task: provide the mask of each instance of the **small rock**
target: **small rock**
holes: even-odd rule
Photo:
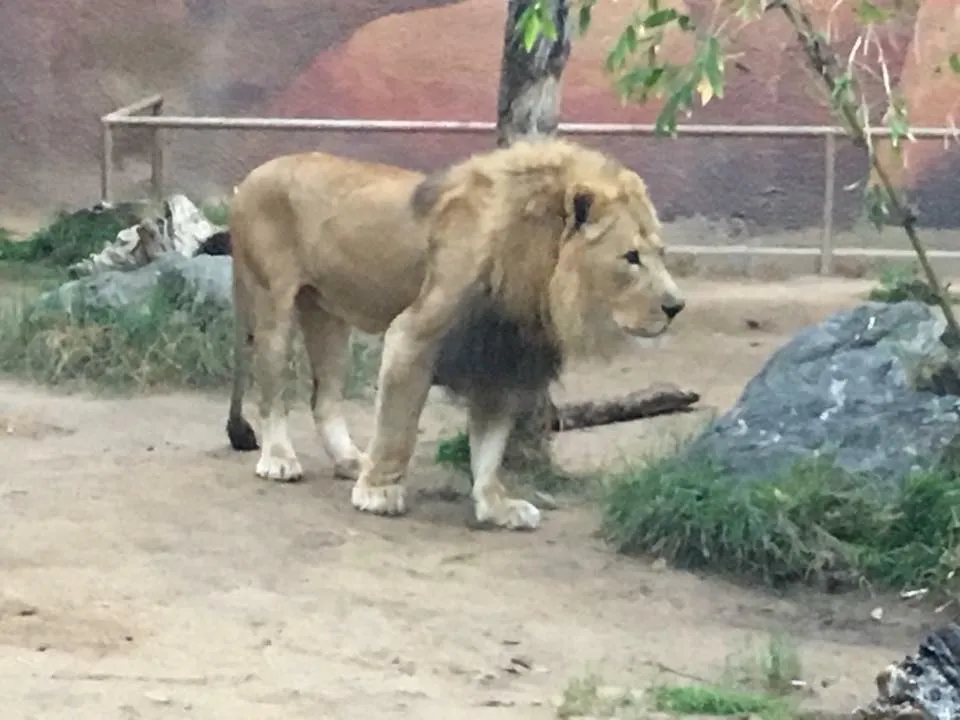
[[[882,607],[877,607],[870,611],[870,617],[874,620],[878,622],[882,620],[884,612]]]
[[[150,701],[157,704],[168,705],[172,703],[172,699],[167,695],[159,691],[147,691],[144,695],[145,698]]]
[[[516,704],[514,701],[501,699],[492,698],[480,702],[479,705],[483,707],[512,707]]]
[[[547,510],[555,510],[559,507],[559,503],[553,495],[543,491],[536,491],[534,496],[540,508]]]
[[[415,675],[416,670],[416,664],[411,660],[404,660],[398,657],[393,659],[392,664],[402,674],[409,676]]]
[[[508,666],[504,669],[510,672],[517,673],[521,670],[531,670],[533,666],[533,662],[527,658],[522,656],[518,656],[516,657],[511,657],[509,661]]]
[[[499,676],[495,673],[488,671],[477,674],[474,679],[480,684],[489,684],[497,680]]]

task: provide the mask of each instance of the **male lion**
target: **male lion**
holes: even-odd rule
[[[233,195],[229,217],[237,322],[235,374],[227,430],[233,448],[253,451],[258,442],[242,411],[248,345],[253,345],[255,378],[260,388],[261,454],[255,473],[276,480],[295,480],[303,474],[289,438],[281,382],[294,315],[298,313],[313,373],[312,409],[321,440],[340,477],[356,478],[351,501],[358,510],[387,515],[405,512],[402,481],[414,448],[419,418],[431,383],[448,386],[467,400],[476,520],[514,529],[534,529],[541,515],[531,503],[509,498],[499,478],[501,460],[521,397],[545,387],[559,372],[563,359],[576,355],[607,355],[629,333],[651,336],[664,332],[685,303],[664,263],[659,221],[641,178],[603,154],[560,139],[538,139],[476,155],[433,175],[314,152],[275,158],[252,171]],[[385,334],[373,436],[366,455],[351,440],[340,406],[350,328]]]

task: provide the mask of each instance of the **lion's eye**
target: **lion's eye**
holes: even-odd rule
[[[635,248],[624,253],[623,257],[628,263],[639,266],[642,264],[640,258],[639,253]]]

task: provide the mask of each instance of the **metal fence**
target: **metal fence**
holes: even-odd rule
[[[291,132],[310,131],[465,134],[492,134],[496,128],[495,123],[484,121],[415,121],[393,120],[163,116],[163,97],[158,93],[102,116],[101,201],[111,203],[113,195],[112,162],[115,129],[127,127],[149,128],[152,132],[150,159],[152,196],[160,199],[164,191],[164,160],[162,130],[227,130]],[[839,255],[858,255],[878,259],[911,258],[912,250],[835,248],[833,230],[837,143],[847,133],[838,126],[815,125],[799,126],[777,125],[704,125],[687,124],[678,126],[676,134],[690,137],[789,138],[823,138],[825,179],[824,185],[821,242],[819,248],[725,246],[721,247],[697,246],[671,247],[671,250],[697,255],[764,255],[782,258],[815,256],[819,273],[826,275],[833,273],[835,257]],[[654,124],[560,123],[559,132],[567,135],[652,136],[656,133]],[[910,130],[916,139],[960,139],[960,133],[954,128],[918,127]],[[930,257],[960,261],[960,251],[931,250]],[[871,129],[871,137],[887,137],[891,134],[887,128]]]

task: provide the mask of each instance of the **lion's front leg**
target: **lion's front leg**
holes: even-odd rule
[[[473,258],[464,255],[459,245],[448,245],[439,241],[428,266],[418,298],[395,318],[385,333],[375,406],[375,429],[366,454],[362,457],[360,474],[352,492],[352,504],[359,510],[385,515],[402,514],[406,509],[402,482],[415,446],[419,421],[432,381],[437,353],[443,337],[456,320],[464,301],[476,283],[479,273]]]
[[[514,404],[505,397],[497,399],[487,397],[483,403],[471,402],[469,417],[469,439],[473,480],[472,493],[476,518],[479,523],[489,523],[503,528],[519,530],[533,530],[539,526],[541,514],[537,507],[525,500],[510,498],[499,477],[502,462],[509,435],[514,425],[515,413]]]
[[[398,316],[385,334],[375,407],[375,430],[366,454],[361,459],[360,475],[352,491],[352,503],[358,510],[384,515],[403,514],[406,509],[402,482],[415,446],[419,420],[432,380],[432,371],[438,343],[436,333],[421,333],[422,320],[417,313],[423,308],[411,308]]]

